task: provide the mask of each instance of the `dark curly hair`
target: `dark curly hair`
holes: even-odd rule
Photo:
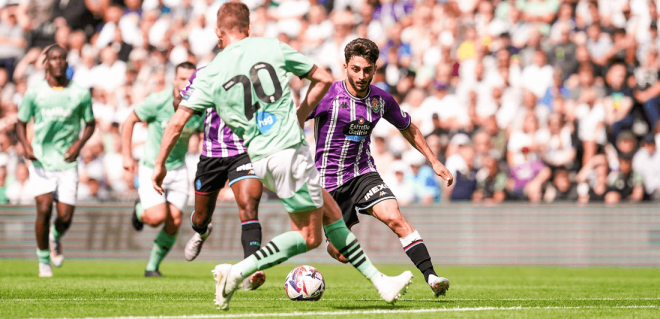
[[[370,63],[375,64],[379,56],[379,49],[377,45],[372,41],[368,39],[364,38],[358,38],[348,43],[344,51],[346,63],[348,64],[351,58],[355,56],[359,56],[364,58]]]

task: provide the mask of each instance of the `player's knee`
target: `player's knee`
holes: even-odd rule
[[[249,200],[242,201],[239,204],[239,213],[242,220],[251,220],[258,219],[257,213],[258,201],[251,199],[247,199]]]
[[[322,240],[322,236],[313,233],[309,233],[305,239],[307,246],[308,250],[311,250],[316,248],[321,245]]]

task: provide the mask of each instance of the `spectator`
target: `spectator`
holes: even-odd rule
[[[4,8],[0,9],[0,67],[6,70],[9,76],[7,80],[11,81],[15,65],[23,54],[27,46],[27,42],[24,36],[23,30],[18,23],[16,13],[18,5],[11,5]]]
[[[572,138],[570,128],[564,125],[563,119],[561,115],[557,113],[554,113],[549,116],[548,127],[540,132],[539,142],[543,161],[547,165],[554,168],[562,167],[567,168],[572,168],[576,157],[576,151],[572,143]]]
[[[415,185],[412,178],[406,178],[406,175],[410,176],[411,172],[411,166],[402,161],[396,161],[391,164],[391,167],[388,173],[384,175],[384,182],[388,185],[395,196],[399,204],[405,206],[415,201]]]
[[[613,172],[613,176],[606,198],[606,203],[616,203],[620,201],[638,202],[642,200],[644,196],[643,180],[643,176],[632,169],[633,152],[629,152],[627,153],[620,153],[618,157],[619,172]]]
[[[651,199],[655,200],[660,199],[660,152],[657,151],[656,144],[656,140],[654,134],[649,134],[644,137],[643,146],[635,155],[632,162],[633,172],[642,176],[646,195]]]
[[[520,144],[520,158],[512,163],[515,165],[510,165],[510,178],[507,184],[507,197],[516,200],[528,200],[532,202],[537,202],[541,200],[542,196],[542,186],[551,176],[551,170],[543,164],[543,163],[530,149],[532,143],[524,142]]]
[[[448,168],[454,177],[454,183],[446,189],[449,197],[451,201],[468,201],[472,200],[473,195],[477,187],[477,181],[476,174],[478,170],[473,166],[474,154],[474,149],[470,146],[461,146],[456,154],[447,159]],[[455,159],[456,157],[460,157],[460,159]]]
[[[546,202],[573,202],[577,201],[579,196],[577,189],[577,184],[573,183],[570,178],[570,174],[568,170],[562,168],[555,171],[551,184],[546,187],[544,192],[543,199]]]
[[[546,54],[539,48],[534,54],[533,63],[525,67],[522,74],[522,79],[523,87],[529,90],[535,94],[537,98],[542,98],[547,90],[552,84],[552,79],[553,71],[552,66],[547,64]]]
[[[440,190],[439,185],[435,178],[436,176],[432,169],[426,163],[426,158],[416,150],[409,150],[403,154],[403,162],[410,164],[411,172],[406,177],[407,181],[413,186],[414,194],[414,201],[419,203],[428,204],[440,201]]]
[[[8,199],[10,204],[15,205],[30,205],[34,203],[34,197],[30,191],[30,187],[29,172],[26,163],[19,163],[16,169],[16,179],[8,185],[6,192]]]
[[[496,159],[491,157],[483,158],[483,166],[476,175],[477,183],[477,188],[473,195],[473,202],[499,203],[505,200],[506,196],[505,191],[508,177],[505,172],[500,171],[498,163]]]
[[[576,176],[576,181],[578,184],[578,202],[583,203],[606,202],[611,203],[615,201],[610,194],[608,198],[608,179],[609,169],[606,157],[601,154],[592,157],[588,160]]]

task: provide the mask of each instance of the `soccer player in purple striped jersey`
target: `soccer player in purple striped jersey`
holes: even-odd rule
[[[186,245],[184,253],[187,260],[192,262],[199,254],[203,244],[210,234],[212,229],[211,220],[216,204],[219,191],[227,183],[234,193],[239,210],[242,231],[241,240],[245,258],[253,254],[261,248],[262,229],[258,219],[258,208],[262,192],[262,185],[256,176],[242,139],[233,133],[212,107],[205,110],[203,147],[194,182],[195,192],[195,209],[191,215],[191,222],[195,233]],[[242,286],[244,290],[255,290],[265,282],[265,272],[257,271],[243,281]],[[185,96],[192,93],[191,85],[196,77],[198,69],[191,77],[188,83],[174,103],[178,105]]]
[[[401,213],[395,197],[390,189],[383,181],[377,171],[369,149],[371,132],[378,121],[383,118],[400,130],[409,143],[423,154],[431,164],[435,173],[447,181],[450,186],[454,177],[438,160],[429,148],[424,138],[407,113],[402,110],[390,94],[370,84],[375,72],[379,50],[376,44],[368,39],[359,38],[350,42],[345,49],[345,66],[348,79],[332,83],[331,87],[317,107],[307,118],[315,120],[316,155],[315,163],[320,172],[323,187],[329,192],[341,208],[344,220],[349,228],[359,222],[357,213],[372,215],[387,225],[399,237],[404,250],[411,260],[422,273],[436,296],[444,295],[449,288],[449,281],[445,278],[436,276],[429,253],[419,233],[406,220]],[[328,248],[329,254],[339,261],[346,263],[346,258],[329,243]]]

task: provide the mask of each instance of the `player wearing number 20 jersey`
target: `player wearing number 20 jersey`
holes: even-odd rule
[[[212,106],[233,132],[243,139],[257,176],[264,185],[279,196],[296,229],[277,236],[262,248],[235,265],[225,264],[217,265],[213,271],[216,287],[216,302],[221,309],[228,310],[231,297],[243,280],[257,271],[266,269],[283,262],[289,258],[315,248],[321,243],[320,236],[322,226],[328,238],[365,277],[369,278],[385,300],[391,303],[406,290],[412,276],[412,272],[406,272],[399,277],[391,278],[383,275],[374,267],[354,236],[347,228],[335,203],[321,187],[319,173],[314,165],[309,147],[305,144],[300,122],[316,106],[333,81],[327,72],[316,68],[310,60],[287,45],[275,39],[249,37],[249,9],[244,3],[226,2],[219,8],[216,32],[222,50],[207,67],[199,71],[187,94],[182,98],[180,110],[167,127],[152,179],[157,190],[162,191],[162,181],[166,174],[164,161],[190,115],[190,110],[200,112]],[[287,73],[310,79],[311,83],[306,95],[302,100],[299,116],[290,93]]]

